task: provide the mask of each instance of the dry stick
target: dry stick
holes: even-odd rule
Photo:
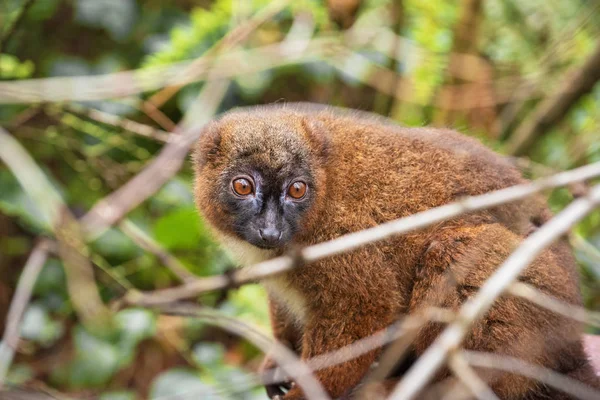
[[[33,289],[38,276],[48,256],[48,247],[46,241],[41,241],[35,246],[28,259],[21,273],[17,286],[6,320],[6,327],[0,345],[0,389],[3,385],[8,371],[13,359],[15,350],[18,344],[21,328],[21,323],[23,315],[30,300]]]
[[[42,215],[41,223],[54,232],[59,242],[58,250],[65,263],[68,291],[78,315],[87,326],[93,325],[101,328],[106,327],[110,313],[103,303],[94,280],[92,267],[88,259],[82,253],[86,251],[79,235],[79,227],[76,220],[70,213],[60,196],[39,167],[23,147],[10,134],[0,127],[0,157],[17,179],[24,190],[38,207]]]
[[[512,374],[516,374],[536,380],[548,386],[555,388],[579,399],[590,400],[597,400],[600,396],[600,392],[574,379],[546,368],[531,364],[517,358],[490,353],[470,351],[462,351],[466,360],[470,365],[482,368],[494,369],[504,371]]]
[[[520,282],[513,282],[507,290],[508,293],[525,299],[539,306],[547,309],[553,312],[592,326],[600,327],[600,313],[587,310],[578,306],[569,304],[554,297],[546,294],[538,290],[531,285]]]
[[[470,325],[491,307],[495,301],[536,257],[542,251],[558,238],[567,233],[570,228],[600,204],[600,184],[592,188],[588,195],[574,201],[560,213],[523,241],[521,245],[517,248],[485,283],[473,298],[467,301],[460,310],[457,321],[446,328],[438,338],[420,357],[414,365],[404,376],[391,395],[390,399],[399,400],[406,400],[414,398],[430,380],[447,358],[448,353],[458,348],[469,331]]]
[[[69,112],[71,112],[89,117],[88,118],[103,124],[115,126],[142,136],[150,138],[160,142],[168,142],[171,134],[168,132],[154,128],[148,125],[140,123],[120,117],[101,111],[90,108],[86,108],[75,104],[70,104],[61,106]]]
[[[181,85],[206,80],[213,67],[215,72],[213,79],[220,79],[253,73],[292,63],[315,61],[324,57],[331,51],[332,44],[340,44],[340,37],[328,36],[311,41],[305,54],[300,57],[296,54],[285,54],[280,43],[263,46],[252,50],[240,49],[222,54],[215,62],[214,57],[202,57],[197,59],[198,67],[193,74],[184,74],[189,68],[191,62],[182,62],[164,66],[127,71],[95,76],[58,77],[0,82],[0,104],[81,101],[88,101],[130,96],[172,85]]]
[[[202,126],[209,121],[214,114],[224,95],[229,84],[228,81],[215,80],[208,83],[202,91],[197,103],[202,105],[197,113],[187,113],[184,117],[184,123],[180,124],[179,128],[183,133],[179,135],[173,135],[168,144],[164,147],[156,158],[137,175],[120,188],[94,205],[92,209],[80,219],[82,226],[88,238],[96,238],[108,228],[121,219],[130,211],[153,194],[180,169],[190,148],[200,135]],[[187,122],[185,118],[194,118],[194,122]]]
[[[321,384],[312,373],[312,370],[303,362],[288,348],[277,342],[273,341],[264,334],[247,324],[237,319],[222,314],[217,311],[195,305],[186,304],[182,305],[171,305],[161,306],[158,310],[165,314],[192,317],[201,319],[242,337],[246,339],[255,345],[262,351],[270,354],[281,367],[302,389],[308,399],[329,399]]]
[[[477,374],[470,366],[466,360],[463,354],[459,352],[455,352],[450,356],[449,363],[450,369],[459,381],[467,387],[478,400],[500,400],[491,389]]]
[[[426,309],[419,315],[407,315],[400,321],[384,329],[341,348],[327,353],[316,356],[308,360],[304,361],[312,371],[316,371],[346,362],[371,351],[404,336],[412,330],[421,326],[428,321],[433,321],[443,323],[448,323],[454,320],[454,313],[448,310],[433,307]],[[273,370],[263,372],[261,379],[262,384],[276,383],[280,381],[273,378]],[[169,309],[174,303],[157,306],[153,308],[162,312]],[[295,367],[289,364],[280,366],[285,370]],[[195,305],[187,305],[184,307],[200,307]],[[270,338],[263,336],[267,340],[271,342]]]
[[[149,236],[141,229],[129,220],[124,220],[119,225],[122,231],[143,249],[153,254],[179,278],[183,282],[190,281],[195,279],[195,275],[188,271],[184,265],[174,256],[165,250],[162,246]]]
[[[574,104],[584,95],[590,92],[594,87],[596,82],[600,81],[600,41],[598,41],[598,45],[583,65],[573,72],[570,78],[565,80],[560,90],[553,96],[547,99],[540,104],[532,115],[524,122],[517,129],[510,137],[506,144],[509,154],[520,155],[527,153],[535,141],[541,136],[545,134],[564,117]]]
[[[583,181],[600,175],[600,162],[564,172],[529,183],[514,186],[477,196],[467,197],[462,200],[385,223],[372,228],[349,234],[302,249],[297,255],[279,257],[238,270],[229,275],[220,275],[199,279],[194,282],[180,286],[146,293],[140,292],[132,292],[127,295],[125,301],[140,305],[155,305],[194,297],[201,293],[244,283],[280,273],[293,268],[299,261],[310,262],[352,250],[371,243],[447,220],[465,213],[489,208],[510,202],[526,198],[544,190]]]
[[[207,56],[199,58],[192,62],[181,62],[168,65],[94,76],[58,77],[0,82],[0,104],[58,102],[103,100],[109,98],[130,96],[168,86],[176,86],[206,80],[211,68],[215,69],[214,79],[230,78],[242,74],[250,74],[289,64],[303,63],[322,60],[329,61],[341,49],[343,44],[360,46],[366,41],[378,39],[373,33],[382,33],[372,29],[354,31],[345,41],[342,35],[325,35],[312,39],[302,54],[287,51],[291,47],[300,47],[306,40],[298,40],[300,46],[294,46],[288,42],[272,44],[248,50],[237,50],[221,54],[218,60]],[[192,73],[188,73],[191,63],[198,63]],[[508,80],[502,80],[497,87],[506,87]],[[368,44],[372,47],[379,45],[376,41]],[[391,39],[396,40],[396,36],[391,33]],[[386,47],[382,50],[387,53],[390,49]],[[379,46],[375,50],[382,51]],[[410,97],[404,100],[411,101]]]

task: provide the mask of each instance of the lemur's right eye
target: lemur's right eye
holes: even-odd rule
[[[247,196],[253,193],[253,186],[250,179],[244,178],[237,178],[232,181],[232,186],[233,190],[237,195],[242,196]]]

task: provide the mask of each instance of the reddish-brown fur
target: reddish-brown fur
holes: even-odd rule
[[[286,105],[238,111],[226,115],[208,127],[197,147],[196,199],[199,209],[227,246],[234,234],[229,225],[230,218],[214,198],[216,179],[236,153],[251,145],[256,151],[256,162],[269,163],[286,162],[280,144],[285,140],[293,150],[310,159],[317,177],[316,199],[291,245],[309,245],[455,201],[463,196],[480,194],[524,182],[519,173],[510,163],[472,139],[450,130],[427,128],[403,128],[378,118],[326,108]],[[542,197],[534,198],[471,214],[292,270],[266,283],[270,295],[272,320],[275,337],[287,344],[305,359],[337,349],[385,328],[404,314],[417,312],[422,306],[433,305],[456,309],[474,293],[523,238],[551,217]],[[510,355],[568,374],[594,386],[597,380],[585,358],[580,340],[581,326],[520,299],[507,296],[500,299],[488,314],[474,325],[464,344],[464,348]],[[566,244],[562,241],[545,252],[523,273],[520,279],[542,291],[572,304],[581,304],[575,262]],[[381,351],[377,350],[345,363],[319,371],[315,374],[332,397],[341,397],[358,385]],[[561,394],[517,375],[485,373],[484,377],[502,399],[561,398]],[[417,357],[429,346],[444,326],[432,323],[423,328],[412,346]],[[300,389],[295,387],[285,395],[285,399],[303,398]],[[267,258],[280,252],[258,253]],[[442,371],[436,379],[447,378],[448,372]],[[267,359],[264,367],[273,367],[272,361]]]

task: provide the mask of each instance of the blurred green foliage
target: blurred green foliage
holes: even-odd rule
[[[26,312],[21,333],[24,346],[8,376],[12,384],[40,383],[76,395],[100,394],[100,400],[132,400],[144,397],[157,398],[186,393],[201,393],[204,398],[266,398],[261,388],[235,395],[231,391],[240,385],[251,387],[249,372],[255,368],[260,358],[258,350],[198,321],[175,322],[142,309],[129,309],[117,313],[117,333],[107,339],[86,331],[74,316],[61,261],[51,257],[36,282],[33,299]],[[268,0],[161,1],[111,0],[36,0],[0,53],[0,80],[100,74],[169,64],[201,57],[227,33],[272,2]],[[0,106],[0,120],[28,149],[77,216],[139,172],[161,147],[156,142],[56,107],[21,122],[28,110],[21,106]],[[519,76],[549,94],[559,86],[569,67],[581,64],[600,37],[600,20],[597,3],[580,0],[527,1],[485,0],[481,28],[476,34],[477,54],[492,65],[495,79]],[[461,2],[403,0],[404,18],[396,27],[389,17],[389,0],[364,1],[354,26],[398,29],[409,45],[397,64],[377,52],[361,50],[355,52],[377,65],[392,67],[411,80],[413,103],[394,104],[389,114],[401,124],[418,126],[435,122],[435,99],[445,81],[456,28],[461,12]],[[220,109],[241,105],[271,102],[281,99],[325,102],[376,111],[385,96],[369,88],[356,77],[370,73],[354,57],[337,69],[325,60],[237,76]],[[188,165],[159,191],[127,216],[131,221],[183,263],[194,275],[205,276],[222,273],[232,266],[231,261],[218,249],[194,208],[190,169]],[[151,290],[178,285],[177,277],[156,257],[144,251],[119,228],[111,228],[90,245],[101,293],[108,303],[132,289]],[[579,102],[563,121],[538,141],[529,155],[534,161],[556,169],[565,169],[600,160],[600,89],[599,85]],[[4,286],[13,288],[24,259],[36,235],[48,233],[40,222],[40,214],[8,169],[0,167],[0,271]],[[251,34],[244,46],[250,48],[280,42],[288,33],[299,15],[311,15],[316,34],[337,34],[340,28],[330,21],[324,1],[295,0]],[[248,285],[225,294],[213,293],[199,297],[199,301],[269,331],[265,292],[258,285]],[[575,233],[586,240],[585,251],[576,251],[582,268],[584,297],[589,308],[600,307],[600,212],[596,212],[575,228]],[[150,116],[141,112],[132,99],[89,102],[84,105],[156,126]],[[186,86],[160,108],[166,117],[177,122],[203,85],[199,83]],[[493,135],[462,114],[452,124],[500,151],[512,130]],[[6,0],[0,6],[0,37],[6,36],[24,1]],[[549,201],[556,212],[573,200],[569,190],[553,191]],[[523,101],[515,122],[521,122],[539,103],[534,98]],[[495,111],[500,116],[506,106]]]

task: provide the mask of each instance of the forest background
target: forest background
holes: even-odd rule
[[[448,126],[475,137],[513,160],[530,179],[600,161],[600,2],[596,0],[397,0],[308,0],[278,1],[256,0],[173,1],[143,0],[3,0],[0,4],[0,125],[28,152],[74,219],[83,217],[99,202],[141,173],[188,121],[198,121],[237,106],[289,101],[312,101],[376,112],[407,126]],[[5,382],[10,386],[34,389],[61,398],[99,397],[103,400],[163,398],[186,392],[249,399],[266,399],[262,387],[236,392],[235,387],[249,386],[262,354],[256,348],[232,334],[193,319],[162,315],[138,306],[116,311],[108,333],[81,319],[77,309],[78,295],[69,284],[62,257],[49,251],[24,312],[15,353]],[[118,224],[101,231],[87,243],[86,251],[100,300],[111,307],[128,294],[170,288],[191,277],[222,274],[233,266],[211,239],[193,206],[191,165],[187,158],[181,169],[140,202],[125,211]],[[53,235],[43,208],[55,195],[35,197],[20,184],[14,167],[0,161],[0,333],[5,330],[17,282],[31,251]],[[569,234],[580,266],[585,306],[596,311],[600,306],[600,210],[581,221]],[[196,301],[269,331],[265,292],[255,284],[199,295]],[[584,184],[547,192],[555,213],[586,191]],[[209,88],[207,82],[227,81],[221,88]]]

